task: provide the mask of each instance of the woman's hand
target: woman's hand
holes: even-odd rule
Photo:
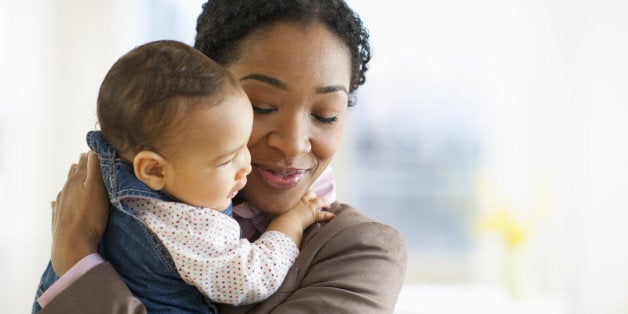
[[[98,157],[93,151],[86,154],[82,154],[78,164],[73,164],[70,169],[67,180],[62,190],[58,195],[56,201],[52,202],[53,211],[52,218],[52,245],[51,260],[54,271],[60,277],[84,257],[98,251],[98,244],[104,233],[107,223],[109,211],[109,204],[106,190],[102,181]]]

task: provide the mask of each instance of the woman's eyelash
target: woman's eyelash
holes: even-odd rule
[[[263,114],[268,114],[276,110],[274,109],[269,109],[261,108],[254,106],[252,106],[254,113],[260,114],[265,115]]]
[[[329,117],[324,117],[314,114],[311,115],[317,120],[323,123],[327,124],[331,124],[337,121],[338,117],[337,116]],[[277,110],[273,108],[262,108],[254,106],[252,106],[254,113],[264,115],[269,114],[275,111]]]
[[[323,123],[330,124],[337,121],[338,119],[338,117],[337,116],[329,117],[327,118],[315,115],[313,115],[317,120]]]

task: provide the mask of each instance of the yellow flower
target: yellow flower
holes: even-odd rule
[[[479,231],[496,233],[503,241],[507,248],[512,249],[516,249],[529,240],[534,230],[539,227],[541,222],[547,215],[550,211],[551,206],[551,202],[542,184],[534,187],[538,189],[530,201],[522,201],[518,198],[506,197],[504,193],[500,193],[494,186],[487,181],[479,181],[479,198],[482,204],[480,212],[480,216],[477,226]],[[519,199],[519,203],[514,201]]]
[[[525,222],[519,221],[511,211],[509,211],[502,207],[489,214],[484,218],[480,220],[479,227],[480,231],[489,231],[496,232],[502,239],[508,248],[514,249],[520,246],[526,239],[528,235],[529,227]]]

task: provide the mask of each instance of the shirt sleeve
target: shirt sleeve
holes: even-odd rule
[[[95,253],[84,257],[48,288],[37,300],[37,301],[42,308],[49,304],[53,299],[76,281],[81,276],[94,267],[104,262],[102,258],[99,254]]]
[[[178,203],[136,199],[125,201],[159,238],[168,250],[182,279],[187,283],[195,286],[212,301],[236,305],[255,303],[266,299],[278,289],[299,252],[294,242],[286,235],[277,231],[266,232],[256,241],[252,243],[245,239],[240,239],[240,227],[234,219],[214,210]]]
[[[47,304],[39,313],[44,314],[90,313],[142,314],[146,314],[146,308],[138,299],[134,297],[124,282],[109,263],[104,262],[93,267],[84,274],[78,278],[69,286]]]

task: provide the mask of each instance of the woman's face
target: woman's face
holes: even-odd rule
[[[343,42],[321,25],[315,24],[306,26],[294,23],[280,23],[248,36],[240,47],[240,59],[227,66],[240,81],[253,106],[254,118],[252,133],[248,144],[251,155],[252,171],[248,178],[248,183],[241,193],[242,197],[267,213],[276,214],[284,212],[296,203],[329,164],[339,145],[346,118],[350,77],[350,55]]]

